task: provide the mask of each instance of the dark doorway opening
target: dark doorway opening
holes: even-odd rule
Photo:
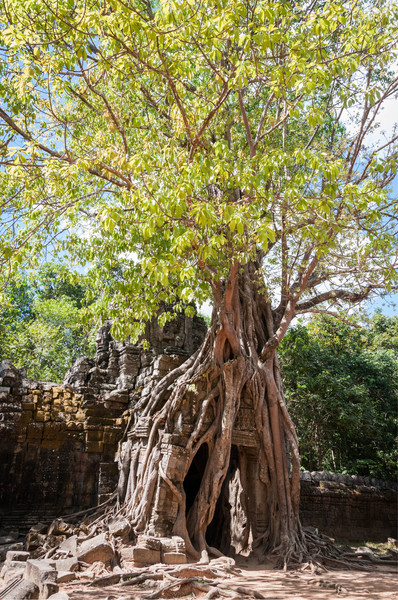
[[[238,448],[232,444],[231,449],[230,461],[228,471],[223,484],[220,495],[217,502],[213,518],[206,531],[206,541],[208,545],[216,548],[227,555],[233,554],[233,548],[231,548],[231,521],[230,484],[239,466],[239,457]]]
[[[199,490],[208,459],[209,453],[207,443],[203,443],[200,447],[194,457],[183,484],[184,489],[186,496],[186,514],[187,514],[192,505]]]

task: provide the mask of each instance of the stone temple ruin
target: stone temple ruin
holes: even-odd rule
[[[118,453],[123,451],[122,439],[133,407],[140,397],[151,390],[162,377],[185,361],[201,344],[206,333],[206,323],[199,317],[189,318],[181,314],[161,329],[155,320],[147,325],[146,338],[150,344],[147,350],[140,344],[115,342],[110,333],[110,323],[106,323],[98,332],[95,358],[79,358],[66,374],[63,385],[33,381],[7,361],[2,362],[0,369],[0,534],[17,538],[38,522],[48,523],[57,517],[96,506],[110,498],[118,484]],[[351,539],[384,539],[395,534],[397,522],[395,507],[398,486],[366,478],[303,472],[302,479],[301,515],[304,524],[318,527],[324,532],[345,538],[349,530]],[[124,559],[128,562],[157,562],[170,553],[185,562],[183,540],[170,541],[177,510],[175,499],[168,486],[160,479],[152,512],[153,538],[138,541],[137,550],[126,548]],[[224,486],[236,477],[239,452],[245,456],[247,477],[257,469],[257,444],[253,412],[249,398],[243,398],[233,431],[230,469]],[[198,397],[193,391],[176,431],[166,436],[162,449],[162,469],[174,482],[186,469],[185,442],[192,429],[193,415]],[[224,518],[242,520],[242,515],[224,509],[229,497],[224,494],[220,498],[213,521],[207,530],[211,544],[224,552],[239,551],[242,545],[242,538],[231,539],[226,533],[239,531],[239,527],[230,528]],[[196,453],[184,481],[188,509],[192,504],[198,491],[208,451],[204,443]],[[261,530],[263,517],[261,504],[254,490],[247,500],[246,515],[252,522],[252,528]],[[133,433],[145,445],[148,433],[147,418],[143,416]],[[40,531],[30,537],[31,549],[40,544]],[[239,490],[239,486],[233,485],[231,489]]]

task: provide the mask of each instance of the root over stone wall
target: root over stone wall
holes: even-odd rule
[[[181,315],[162,330],[154,323],[148,324],[147,336],[151,345],[148,351],[138,344],[120,343],[112,339],[108,322],[98,331],[96,356],[92,359],[80,358],[68,372],[63,385],[39,382],[28,379],[7,360],[0,365],[0,530],[27,529],[38,521],[47,521],[61,515],[94,506],[109,498],[118,482],[118,444],[124,433],[132,408],[144,389],[151,390],[162,377],[185,360],[201,344],[207,328],[199,316],[191,320]],[[303,472],[301,479],[301,518],[304,525],[311,525],[338,539],[381,540],[397,535],[397,485],[376,480],[328,473]],[[253,432],[243,406],[238,416],[233,441],[251,448]],[[163,448],[164,456],[172,460],[175,447],[171,439],[169,446]],[[144,423],[140,434],[146,436]]]

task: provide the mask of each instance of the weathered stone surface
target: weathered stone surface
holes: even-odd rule
[[[134,547],[132,546],[122,546],[119,550],[119,555],[123,562],[132,562],[133,551]]]
[[[174,552],[167,552],[162,555],[162,561],[166,564],[185,564],[187,561],[186,555],[182,553]]]
[[[176,536],[172,536],[170,537],[163,537],[159,538],[160,546],[162,553],[172,553],[176,552],[186,554],[186,547],[183,538]],[[139,541],[141,536],[137,539],[140,546],[141,545]]]
[[[59,584],[63,583],[67,583],[76,579],[76,573],[71,571],[58,571],[58,582]]]
[[[39,600],[46,600],[58,592],[59,588],[57,584],[52,582],[46,582],[40,586],[39,587]]]
[[[139,535],[137,539],[137,546],[142,547],[144,547],[153,550],[160,551],[162,548],[162,540],[158,538],[152,536],[144,535]],[[175,549],[174,546],[173,549]]]
[[[155,550],[148,548],[136,546],[131,548],[121,548],[121,556],[124,562],[131,563],[138,567],[148,565],[159,563],[161,562],[161,555],[160,550]]]
[[[307,472],[301,478],[300,516],[304,526],[310,525],[316,527],[325,534],[343,540],[359,541],[365,539],[376,541],[384,541],[397,530],[397,495],[395,482],[376,481],[377,487],[367,484],[368,479],[356,476],[334,474],[325,472]]]
[[[85,562],[90,564],[99,561],[105,563],[109,561],[113,558],[114,554],[113,548],[106,539],[105,534],[100,534],[85,542],[79,548],[77,557],[79,561]]]
[[[129,523],[126,519],[122,518],[118,518],[110,521],[108,525],[110,533],[117,537],[124,537],[128,536],[131,528]]]
[[[9,551],[22,551],[24,550],[24,546],[22,542],[18,542],[18,543],[5,544],[0,545],[0,562],[2,562],[6,560],[6,556]]]
[[[33,582],[40,587],[47,583],[57,583],[57,572],[52,565],[54,565],[54,561],[41,560],[33,559],[28,559],[26,563],[26,567],[24,573],[24,578]]]
[[[25,551],[18,551],[12,550],[7,552],[6,557],[6,561],[17,561],[26,562],[30,556],[30,553]]]
[[[22,575],[25,569],[25,563],[18,561],[12,561],[4,564],[0,572],[0,578],[6,583],[10,581],[17,576]]]
[[[39,599],[39,588],[34,582],[22,579],[14,586],[8,591],[4,592],[0,590],[0,596],[1,600],[22,600]]]
[[[70,600],[70,597],[66,592],[62,591],[57,593],[52,595],[47,599],[50,600]]]
[[[10,360],[3,360],[0,364],[0,386],[5,389],[0,391],[6,391],[15,386],[20,385],[22,379],[22,375],[21,371],[14,366]]]
[[[29,553],[21,551],[10,550],[6,552],[5,561],[2,568],[0,572],[0,578],[2,578],[4,582],[9,582],[15,577],[23,574],[26,565],[24,564],[29,556]]]
[[[78,560],[76,557],[70,557],[72,558],[59,559],[55,561],[55,567],[57,571],[76,571],[79,569],[79,565]]]
[[[150,387],[168,371],[178,365],[199,346],[206,332],[206,325],[200,317],[189,319],[183,314],[161,329],[155,321],[148,324],[146,334],[152,348],[144,350],[140,344],[121,343],[113,340],[110,331],[111,323],[107,322],[98,332],[96,353],[93,359],[79,358],[66,375],[64,385],[31,381],[9,361],[4,361],[0,368],[0,386],[4,389],[0,393],[0,507],[25,531],[32,525],[31,514],[36,514],[36,521],[44,517],[50,522],[58,515],[90,507],[109,498],[117,483],[117,466],[114,462],[117,445],[128,417],[124,412],[129,402],[134,402],[136,388],[143,384]],[[43,541],[40,537],[44,532],[36,531],[30,536],[29,548],[39,547]]]
[[[73,535],[62,542],[59,546],[60,550],[69,552],[69,554],[74,555],[78,554],[77,553],[77,547],[78,547],[77,543],[78,539],[76,535]]]
[[[57,576],[57,572],[53,567],[55,561],[44,560],[28,559],[23,576],[25,580],[31,581],[39,587],[39,596],[40,600],[45,600],[50,596],[58,591]]]

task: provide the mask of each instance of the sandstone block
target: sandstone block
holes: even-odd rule
[[[26,563],[26,567],[24,573],[24,579],[32,581],[41,588],[44,584],[49,583],[57,584],[57,571],[53,567],[54,561],[41,560],[35,559],[28,559]]]
[[[162,547],[161,540],[158,538],[152,536],[144,535],[139,535],[137,539],[137,546],[142,547],[148,548],[153,550],[160,551]],[[174,546],[172,550],[175,550]]]
[[[23,543],[19,542],[14,543],[10,539],[10,543],[4,542],[5,541],[1,542],[0,549],[0,562],[2,562],[6,560],[6,556],[9,551],[23,551],[24,547]],[[8,538],[0,538],[4,540]]]
[[[51,597],[57,593],[58,593],[59,588],[57,584],[52,582],[46,582],[40,586],[39,587],[39,600],[46,600],[50,597]]]
[[[186,555],[184,553],[172,552],[165,552],[162,557],[165,564],[185,564],[187,561]]]
[[[89,442],[95,442],[102,441],[103,437],[103,432],[100,430],[90,430],[86,432],[86,441]]]
[[[27,436],[29,440],[41,440],[43,433],[43,425],[40,423],[29,423],[27,427]]]
[[[105,428],[104,429],[104,443],[113,444],[117,443],[121,437],[122,433],[121,429],[116,427],[115,428],[107,427]]]
[[[119,518],[118,520],[117,518],[111,520],[108,526],[110,531],[114,536],[118,536],[123,537],[128,535],[130,531],[130,525],[127,519]]]
[[[53,520],[48,530],[48,535],[56,536],[65,535],[70,535],[72,532],[72,526],[61,518],[58,518]],[[63,539],[59,541],[64,541]]]
[[[70,597],[66,592],[62,591],[52,595],[47,599],[50,600],[69,600],[70,598]]]
[[[89,453],[102,453],[104,445],[103,442],[97,441],[93,441],[95,442],[88,441],[90,442],[86,442],[86,452]]]
[[[304,472],[300,472],[300,480],[303,481],[311,481],[311,473],[308,471],[302,471]]]
[[[25,551],[15,550],[11,550],[7,552],[6,557],[6,561],[8,562],[15,561],[26,562],[30,556],[30,553]]]
[[[65,421],[65,414],[59,410],[55,410],[51,411],[51,420],[59,422],[61,422]]]
[[[67,583],[76,579],[76,573],[71,571],[59,571],[58,574],[58,583]]]
[[[95,417],[97,418],[106,417],[107,412],[103,405],[99,405],[101,406],[93,406],[86,409],[85,414],[88,417]]]
[[[39,588],[34,582],[22,579],[21,581],[8,592],[2,593],[1,598],[3,600],[18,600],[39,599]]]
[[[78,422],[72,421],[68,423],[67,424],[67,428],[68,430],[77,431],[82,431],[83,429],[83,422]]]
[[[5,562],[0,572],[0,577],[7,583],[17,576],[22,576],[25,570],[25,563],[20,561],[10,561],[9,563]]]
[[[75,555],[77,554],[77,541],[78,539],[76,535],[73,535],[62,542],[59,547],[62,550],[68,551],[70,554]]]
[[[35,408],[35,403],[29,399],[30,400],[23,401],[23,409],[26,411],[33,411]]]
[[[100,561],[105,563],[112,559],[114,553],[112,548],[106,539],[105,534],[100,534],[82,544],[78,552],[78,560],[84,562],[91,564],[96,561]]]
[[[143,547],[136,546],[128,549],[121,549],[124,550],[129,550],[129,552],[121,552],[121,555],[124,561],[134,563],[134,566],[142,566],[154,564],[161,562],[160,551],[147,548]]]
[[[134,547],[132,546],[122,546],[119,550],[119,552],[120,556],[123,561],[131,562],[133,559],[133,551]]]
[[[72,558],[59,559],[55,561],[55,568],[59,571],[76,571],[79,569],[79,565],[78,561],[76,557],[70,557]]]
[[[161,548],[163,553],[170,552],[174,552],[181,553],[185,554],[186,550],[185,541],[179,536],[173,536],[170,538],[159,538],[161,543]]]
[[[58,450],[62,442],[55,439],[44,439],[41,444],[41,447],[44,448],[51,450]]]

